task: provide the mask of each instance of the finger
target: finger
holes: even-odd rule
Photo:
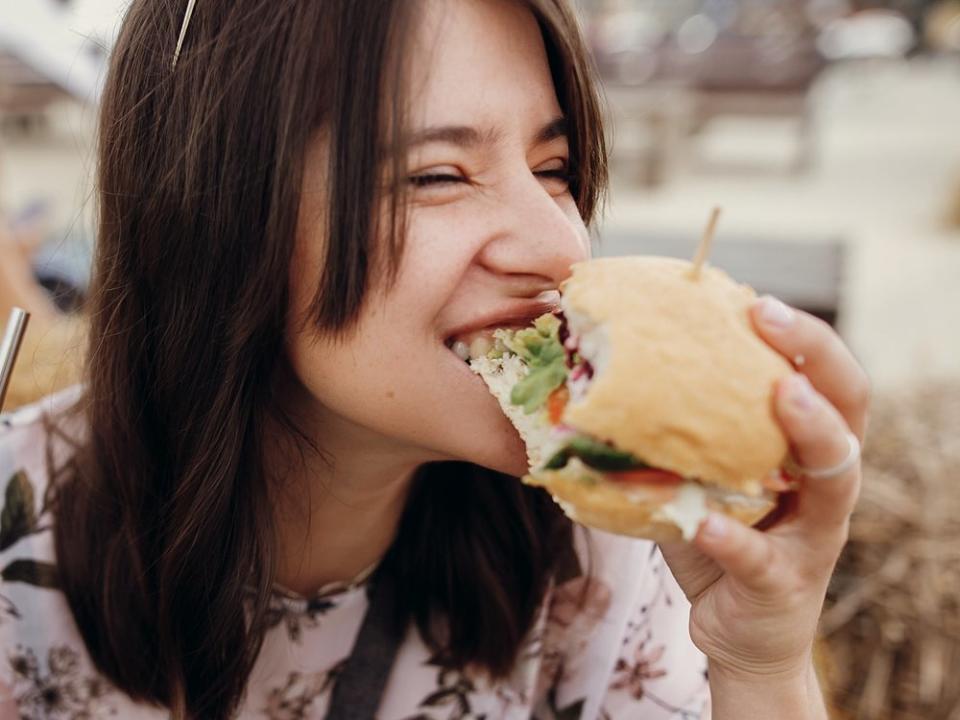
[[[858,438],[862,441],[866,422],[866,411],[869,403],[870,387],[868,378],[848,348],[828,324],[817,318],[789,307],[777,299],[767,296],[759,300],[752,309],[754,324],[761,337],[790,361],[809,378],[815,388],[839,411]]]
[[[797,374],[778,385],[776,393],[776,412],[790,443],[794,459],[803,469],[820,470],[838,467],[858,448],[852,448],[848,437],[849,429],[838,411],[813,388],[806,376]],[[797,503],[795,522],[814,529],[845,527],[859,492],[859,461],[853,467],[839,475],[831,477],[803,477]]]
[[[722,574],[722,569],[709,557],[705,555],[689,543],[678,540],[658,543],[661,553],[675,577],[682,579],[681,586],[689,599],[694,599],[715,582]]]
[[[772,536],[745,526],[723,515],[711,512],[701,525],[693,542],[702,553],[712,559],[725,573],[747,588],[759,594],[766,594],[779,590],[782,584],[776,579],[776,552]]]

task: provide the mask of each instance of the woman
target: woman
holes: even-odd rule
[[[15,416],[0,455],[12,475],[4,514],[14,518],[1,562],[8,616],[2,624],[8,704],[27,716],[113,713],[123,718],[244,718],[708,717],[706,654],[713,718],[825,718],[810,658],[817,615],[857,491],[858,469],[805,485],[795,514],[766,534],[710,521],[691,546],[663,548],[693,615],[651,543],[575,532],[547,498],[514,480],[525,469],[523,446],[491,396],[449,348],[479,328],[528,320],[552,306],[570,264],[588,256],[588,224],[605,183],[605,156],[595,94],[572,13],[562,0],[368,0],[199,0],[183,33],[184,2],[142,2],[132,5],[115,49],[103,105],[100,144],[100,227],[88,372],[74,413],[59,418],[44,448],[37,409]],[[803,354],[807,376],[780,387],[776,406],[800,463],[821,470],[847,457],[846,428],[864,429],[864,376],[835,336],[813,320],[772,301],[757,310],[758,331],[788,358]]]

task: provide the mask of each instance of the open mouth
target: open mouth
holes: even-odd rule
[[[445,342],[446,347],[461,360],[468,363],[471,359],[476,359],[487,355],[493,347],[495,326],[477,331],[449,338]]]
[[[472,360],[487,356],[494,347],[495,343],[495,331],[500,330],[519,330],[529,326],[530,322],[510,321],[493,325],[477,330],[449,337],[444,342],[445,346],[462,361],[468,363]]]

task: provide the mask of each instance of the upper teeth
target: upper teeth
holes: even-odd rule
[[[469,354],[470,358],[477,358],[485,356],[489,353],[492,348],[493,344],[490,338],[486,336],[477,336],[471,343],[469,347]]]
[[[471,356],[471,348],[464,342],[459,340],[454,343],[452,348],[454,353],[464,361],[469,360]]]
[[[494,345],[492,339],[485,334],[483,334],[454,341],[451,348],[458,357],[465,361],[486,356]]]

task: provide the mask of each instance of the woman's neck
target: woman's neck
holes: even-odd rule
[[[278,550],[277,582],[285,588],[304,596],[310,597],[320,588],[332,582],[350,582],[381,559],[394,539],[403,510],[412,476],[411,472],[386,483],[378,491],[365,491],[344,478],[333,477],[320,482],[307,480],[309,490],[298,498],[289,497],[276,519]],[[297,498],[301,506],[295,506]]]
[[[268,434],[266,466],[273,479],[273,503],[277,547],[277,582],[285,588],[308,597],[324,585],[334,582],[349,582],[381,559],[394,539],[414,475],[425,459],[423,451],[394,443],[344,419],[313,408],[306,412],[301,408],[295,413],[288,413],[303,429],[320,428],[311,439],[322,454],[304,446],[278,427]]]

